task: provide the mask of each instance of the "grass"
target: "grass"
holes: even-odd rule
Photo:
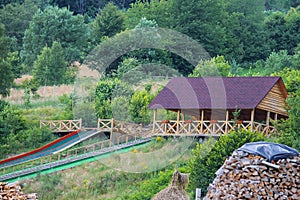
[[[89,200],[110,199],[125,199],[139,190],[140,184],[147,184],[147,180],[150,180],[154,177],[163,175],[157,171],[150,172],[145,170],[143,173],[132,173],[123,171],[118,169],[118,166],[109,165],[109,159],[104,160],[99,160],[91,163],[87,163],[64,171],[58,172],[48,175],[41,175],[35,178],[22,181],[24,188],[24,192],[28,193],[37,192],[40,199],[46,200],[55,199],[66,200],[71,199],[77,200],[91,199]],[[155,152],[162,153],[158,150],[162,150],[164,151],[169,148],[172,141],[165,140],[163,141],[153,141],[146,145],[140,148],[138,148],[136,154],[132,151],[127,153],[117,154],[121,159],[130,157],[135,158],[135,155],[142,155]],[[190,151],[186,151],[181,157],[180,162],[184,162],[185,159],[189,159],[190,155]],[[174,169],[174,164],[170,163],[167,167]],[[159,162],[162,160],[157,160],[154,162]],[[170,180],[166,180],[167,184]]]

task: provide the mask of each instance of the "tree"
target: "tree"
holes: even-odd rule
[[[34,63],[34,68],[33,75],[36,82],[40,85],[57,85],[65,83],[65,78],[67,67],[67,63],[65,60],[64,50],[63,49],[59,42],[54,42],[51,48],[47,47],[44,47],[44,48]]]
[[[280,122],[279,121],[278,128],[280,132],[280,136],[277,138],[277,142],[282,143],[297,149],[300,150],[300,98],[300,90],[298,86],[296,90],[296,91],[289,94],[289,96],[287,102],[289,106],[288,112],[289,114],[289,118]]]
[[[141,1],[139,0],[132,4],[130,8],[127,10],[125,14],[126,16],[125,20],[126,28],[132,29],[136,27],[136,26],[140,21],[140,19],[144,18],[152,21],[153,20],[157,23],[159,27],[166,28],[171,28],[173,27],[173,23],[172,19],[174,14],[173,15],[172,6],[172,1],[163,0],[157,1]]]
[[[269,53],[268,43],[263,41],[267,41],[266,35],[263,28],[264,14],[265,4],[264,6],[264,1],[258,0],[247,1],[243,0],[230,0],[226,2],[226,10],[228,13],[229,17],[227,21],[234,19],[236,20],[234,27],[228,26],[226,27],[234,37],[239,39],[238,49],[242,49],[242,55],[238,54],[235,55],[237,61],[243,63],[247,64],[249,68],[248,63],[253,63],[257,60],[265,58]]]
[[[128,85],[124,83],[117,79],[103,78],[103,79],[99,81],[96,87],[95,94],[95,106],[96,114],[98,118],[109,118],[113,117],[113,111],[115,112],[116,110],[112,110],[112,108],[111,104],[115,98],[122,97],[122,96],[129,99],[131,96],[133,92],[132,88]],[[117,100],[115,101],[114,102],[114,109],[118,107],[117,106],[116,103],[121,102]]]
[[[153,95],[149,94],[147,91],[143,90],[144,91],[139,91],[134,93],[130,101],[129,109],[131,118],[134,122],[139,123],[149,123],[150,121],[150,113],[148,109],[148,106],[153,98]]]
[[[288,55],[288,53],[286,50],[282,50],[277,53],[273,52],[270,54],[265,63],[265,71],[268,73],[276,72],[280,71],[284,68],[286,67],[288,68],[292,67],[292,56]]]
[[[87,27],[84,23],[84,18],[80,15],[73,16],[73,13],[66,9],[67,8],[60,9],[57,7],[53,7],[49,6],[44,10],[38,10],[34,16],[28,28],[25,32],[23,47],[21,54],[25,64],[30,67],[36,59],[37,55],[39,55],[44,47],[46,46],[50,47],[54,41],[58,41],[65,50],[66,59],[69,63],[73,61],[81,61],[85,53],[84,52],[87,47]],[[31,68],[27,69],[30,73]]]
[[[11,88],[13,84],[14,76],[12,71],[11,66],[9,62],[7,62],[8,50],[9,40],[4,34],[4,27],[1,23],[0,25],[0,95],[4,96],[8,96],[10,92],[10,88]]]
[[[289,48],[287,46],[287,40],[286,29],[287,29],[286,25],[285,14],[281,12],[273,12],[268,16],[266,18],[264,24],[264,28],[268,39],[269,45],[270,50],[276,52]]]
[[[124,16],[123,12],[116,7],[113,3],[108,3],[100,12],[96,17],[91,26],[92,26],[92,34],[94,38],[96,44],[100,43],[102,38],[106,36],[111,37],[123,30],[124,30]]]
[[[299,27],[300,21],[300,6],[296,8],[291,8],[288,13],[287,13],[285,18],[286,20],[286,25],[287,31],[286,29],[287,45],[287,49],[289,54],[292,54],[297,46],[300,42],[300,34],[299,36],[300,29],[300,25]]]
[[[17,3],[12,3],[8,4],[1,9],[0,16],[0,20],[5,26],[6,31],[6,35],[11,38],[15,38],[16,40],[16,46],[14,50],[13,48],[13,51],[17,51],[21,50],[23,42],[23,39],[25,31],[29,26],[30,21],[31,21],[34,14],[37,11],[38,7],[34,0],[26,0],[23,2]]]
[[[217,56],[208,61],[200,61],[199,63],[193,71],[193,72],[194,73],[190,74],[190,77],[212,76],[228,76],[230,71],[230,66],[228,62],[228,61],[225,60],[224,56]]]

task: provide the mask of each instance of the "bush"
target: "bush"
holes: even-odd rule
[[[206,142],[197,145],[193,152],[195,157],[189,162],[190,172],[190,184],[189,189],[193,194],[196,188],[201,188],[204,193],[206,193],[208,185],[212,182],[215,177],[215,172],[221,167],[225,160],[227,156],[231,155],[233,151],[242,146],[243,144],[251,142],[260,141],[264,139],[262,134],[255,133],[248,131],[241,130],[234,132],[221,136],[215,144],[211,138]]]

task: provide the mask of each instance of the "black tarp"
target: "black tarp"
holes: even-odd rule
[[[297,150],[290,147],[286,145],[269,142],[255,142],[251,143],[247,143],[238,149],[252,154],[261,156],[265,158],[269,161],[273,161],[272,160],[276,161],[280,159],[284,159],[293,156],[298,156],[299,154],[299,152]]]

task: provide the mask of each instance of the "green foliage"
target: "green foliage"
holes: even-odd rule
[[[2,61],[0,57],[0,95],[4,96],[4,97],[9,95],[10,93],[10,89],[13,85],[14,76],[12,71],[11,69],[11,65],[7,62],[3,60]]]
[[[148,106],[153,98],[153,95],[144,90],[142,91],[138,91],[134,93],[130,101],[129,109],[130,111],[130,115],[132,120],[137,123],[150,123],[150,111],[148,110]]]
[[[92,102],[86,102],[77,104],[76,105],[73,109],[74,117],[74,119],[78,119],[80,118],[82,119],[82,123],[84,127],[94,127],[97,123],[96,113],[95,108],[95,104]]]
[[[174,168],[169,168],[162,171],[160,171],[155,175],[149,179],[145,179],[147,180],[141,182],[137,187],[134,191],[128,194],[124,194],[123,198],[127,199],[144,200],[149,200],[153,198],[155,194],[156,194],[165,188],[170,184],[170,181],[174,172]],[[179,167],[178,170],[182,173],[186,173],[188,172],[186,167],[184,165],[183,167]]]
[[[55,196],[59,195],[62,191],[57,190],[53,190],[53,186],[54,187],[59,184],[62,183],[61,176],[60,174],[55,174],[51,175],[45,174],[47,175],[41,175],[37,177],[37,181],[40,181],[41,183],[41,189],[39,193],[39,198],[46,199],[50,199],[54,196]]]
[[[286,50],[282,50],[277,53],[273,52],[270,54],[265,63],[265,71],[268,73],[277,72],[283,69],[284,68],[293,66],[292,65],[292,56],[288,55],[288,53]]]
[[[172,1],[163,0],[157,1],[143,1],[139,0],[132,4],[131,6],[125,13],[126,17],[126,21],[125,23],[127,28],[131,29],[137,26],[137,25],[140,21],[143,18],[152,20],[156,20],[155,21],[159,27],[167,28],[171,28],[172,24],[172,17],[174,14],[171,7],[172,3]]]
[[[212,76],[228,76],[230,71],[230,66],[228,62],[228,61],[225,60],[224,56],[217,56],[208,61],[200,61],[200,62],[193,71],[193,72],[194,73],[190,74],[190,77]]]
[[[289,93],[293,93],[300,88],[300,70],[297,70],[289,68],[284,68],[283,70],[273,73],[272,76],[281,76],[283,78],[286,88]]]
[[[73,105],[72,96],[68,96],[65,94],[59,97],[59,102],[64,105],[64,108],[62,113],[59,117],[60,120],[64,119],[68,120],[73,119]]]
[[[118,67],[116,74],[119,79],[122,79],[124,75],[130,71],[135,69],[139,64],[139,61],[135,58],[125,58],[120,64]]]
[[[8,50],[9,40],[5,35],[4,32],[5,31],[4,27],[0,22],[0,95],[5,96],[9,95],[10,91],[10,87],[11,88],[13,84],[13,80],[14,76],[12,71],[10,63],[8,62],[7,61]]]
[[[133,92],[132,88],[128,85],[124,83],[123,83],[118,79],[113,79],[105,78],[101,80],[100,80],[96,87],[95,94],[95,106],[96,114],[98,118],[112,118],[113,116],[111,104],[114,98],[122,96],[129,98],[130,98]],[[115,103],[114,101],[114,106],[116,106],[117,100]]]
[[[201,188],[204,193],[206,193],[206,189],[208,185],[212,182],[215,176],[215,172],[219,169],[224,162],[226,157],[231,155],[233,151],[242,146],[243,144],[251,142],[260,141],[264,139],[262,134],[255,133],[248,131],[239,130],[239,131],[234,132],[224,135],[222,135],[216,143],[211,139],[206,142],[202,144],[198,144],[193,152],[194,156],[189,165],[190,169],[190,191],[194,192],[196,188]]]
[[[33,17],[32,21],[30,23],[29,28],[25,31],[23,47],[21,54],[25,64],[30,67],[36,59],[37,55],[39,55],[44,47],[50,47],[54,41],[58,41],[64,49],[65,51],[66,60],[69,62],[80,60],[83,58],[85,48],[87,47],[87,27],[84,23],[84,19],[83,16],[79,15],[74,16],[73,13],[66,9],[67,8],[60,9],[57,7],[52,7],[48,6],[45,10],[38,10]],[[31,67],[27,71],[31,72]]]
[[[2,109],[0,113],[0,140],[5,140],[5,136],[6,137],[10,134],[17,134],[18,132],[27,128],[25,122],[25,120],[21,113],[17,108],[13,106],[8,105],[3,108]]]
[[[54,41],[51,48],[47,47],[44,47],[44,48],[34,63],[34,69],[33,73],[35,82],[40,85],[59,85],[65,83],[65,78],[67,67],[67,63],[65,59],[64,51],[60,43]]]
[[[28,27],[31,20],[35,12],[37,11],[38,7],[33,0],[25,0],[25,1],[21,3],[17,2],[8,4],[1,9],[0,16],[0,21],[4,24],[6,28],[6,32],[7,36],[11,38],[16,39],[16,45],[13,51],[17,51],[21,50],[25,31]]]
[[[102,38],[106,36],[111,37],[125,29],[124,28],[124,16],[123,12],[116,7],[113,3],[108,3],[101,11],[96,17],[92,24],[92,35],[94,39],[96,44],[100,43]]]
[[[114,97],[111,103],[111,107],[114,120],[115,119],[125,121],[132,121],[130,120],[129,105],[130,99],[128,97],[124,96]]]
[[[295,92],[291,93],[287,101],[287,102],[289,106],[288,112],[290,117],[286,120],[280,121],[282,122],[278,124],[278,128],[280,131],[280,135],[277,139],[278,142],[282,143],[300,150],[300,91],[299,87],[298,87]]]

